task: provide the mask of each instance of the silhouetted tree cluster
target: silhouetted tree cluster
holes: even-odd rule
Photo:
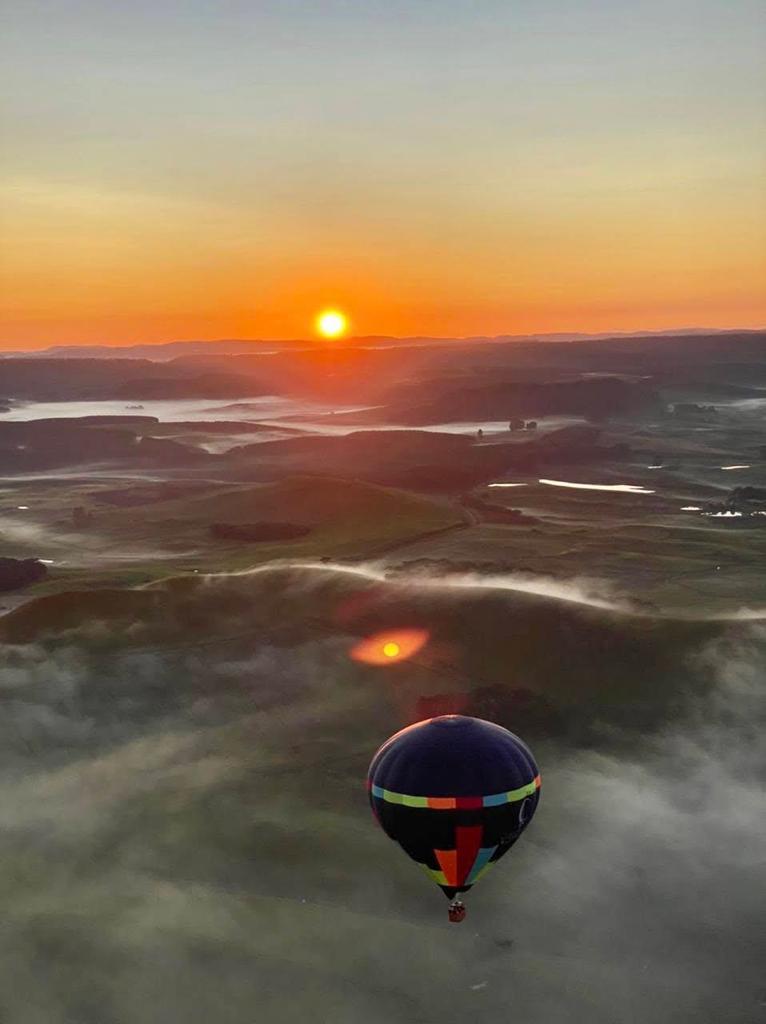
[[[217,539],[257,542],[279,541],[296,539],[305,536],[311,532],[311,528],[305,525],[279,522],[261,522],[252,524],[235,524],[215,523],[210,526],[210,533]]]
[[[0,561],[0,591],[9,591],[18,589],[43,579],[47,576],[48,571],[45,565],[37,559],[18,559],[3,557]]]

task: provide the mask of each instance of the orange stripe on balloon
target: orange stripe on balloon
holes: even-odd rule
[[[439,850],[435,850],[436,857],[446,879],[447,885],[452,886],[456,886],[459,884],[457,880],[458,873],[457,858],[457,850],[451,850],[445,851]]]
[[[432,809],[454,809],[456,806],[456,798],[452,797],[428,797],[428,806]]]

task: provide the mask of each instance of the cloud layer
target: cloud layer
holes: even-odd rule
[[[613,729],[585,749],[551,738],[534,744],[544,777],[541,807],[522,844],[470,894],[468,922],[459,930],[446,925],[444,899],[375,827],[366,804],[362,780],[373,750],[399,723],[386,686],[346,657],[346,642],[328,637],[280,648],[251,636],[203,648],[110,654],[85,632],[54,652],[38,645],[6,647],[1,656],[4,770],[0,787],[2,938],[0,1014],[6,1024],[124,1024],[296,1022],[312,1017],[351,1024],[496,1019],[511,1012],[530,1024],[572,1021],[749,1024],[763,1011],[763,898],[764,630],[751,623],[697,651],[690,669],[701,685],[678,716],[645,735]]]

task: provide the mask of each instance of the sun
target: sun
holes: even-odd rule
[[[400,645],[395,642],[391,641],[386,643],[385,643],[382,649],[384,655],[388,658],[395,658],[401,653]]]
[[[337,310],[325,310],[316,316],[316,328],[319,334],[326,338],[333,339],[342,336],[346,331],[348,322],[346,315]]]

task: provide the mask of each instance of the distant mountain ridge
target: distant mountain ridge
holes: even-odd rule
[[[121,358],[122,350],[112,350],[113,358],[36,357],[0,359],[0,412],[9,412],[13,402],[96,401],[120,399],[128,403],[147,400],[199,398],[235,401],[256,396],[277,395],[320,401],[332,409],[339,405],[372,405],[412,409],[450,394],[480,391],[501,384],[529,390],[531,385],[548,385],[602,376],[619,376],[668,388],[695,381],[732,396],[760,398],[766,383],[766,332],[747,331],[696,335],[659,335],[553,341],[498,340],[420,344],[402,340],[395,344],[346,344],[339,347],[305,344],[264,355],[259,352],[180,354],[171,359]],[[523,413],[504,407],[500,419]],[[535,409],[526,409],[523,414],[535,417]]]
[[[169,361],[183,356],[207,355],[270,354],[284,350],[314,348],[317,343],[310,339],[218,339],[214,340],[189,340],[121,346],[89,345],[52,346],[41,350],[0,352],[0,358],[51,359],[95,358],[104,359],[145,359],[153,361]],[[343,342],[344,346],[373,347],[436,345],[451,343],[563,342],[639,338],[652,338],[733,334],[760,334],[765,328],[731,329],[683,328],[674,330],[589,333],[567,332],[532,334],[454,337],[417,336],[401,337],[380,335],[350,337]]]

